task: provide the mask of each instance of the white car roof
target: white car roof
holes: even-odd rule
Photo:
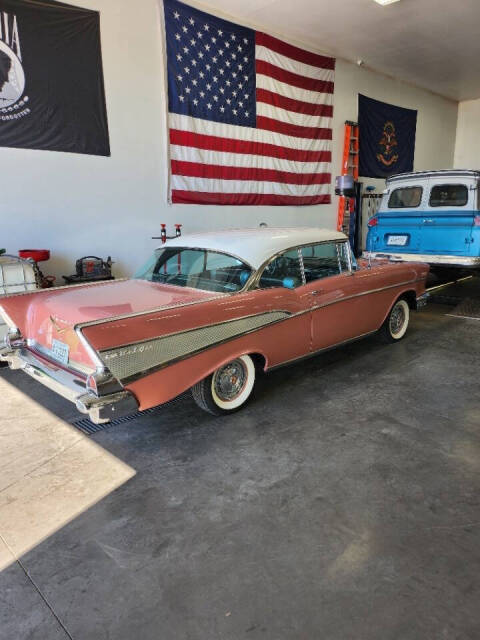
[[[301,245],[319,242],[342,240],[347,240],[345,234],[332,230],[317,228],[300,227],[290,228],[259,227],[255,228],[225,230],[184,235],[166,242],[166,247],[175,246],[206,249],[228,253],[241,259],[255,269],[257,269],[272,256],[287,249]]]

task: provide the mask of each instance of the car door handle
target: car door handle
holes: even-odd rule
[[[431,224],[435,222],[434,221],[433,219],[423,219],[423,223],[427,224]]]
[[[310,294],[313,296],[318,295],[322,293],[322,290],[315,290],[310,292]]]

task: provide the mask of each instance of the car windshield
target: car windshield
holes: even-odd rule
[[[242,289],[252,273],[251,267],[235,257],[227,254],[208,250],[176,247],[158,248],[145,266],[136,273],[135,278],[149,281],[210,291],[230,293]]]

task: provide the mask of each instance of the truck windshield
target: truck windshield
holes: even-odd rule
[[[242,289],[252,273],[252,268],[235,257],[228,254],[202,249],[198,249],[175,247],[158,248],[151,259],[137,273],[134,277],[140,279],[177,286],[187,287],[209,291],[229,293]]]

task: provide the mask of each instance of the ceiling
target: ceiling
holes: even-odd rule
[[[219,13],[243,23],[312,47],[316,50],[352,61],[363,60],[365,66],[457,101],[480,98],[480,0],[403,0],[387,6],[378,5],[372,0],[245,0],[205,0],[202,4],[216,9]]]

